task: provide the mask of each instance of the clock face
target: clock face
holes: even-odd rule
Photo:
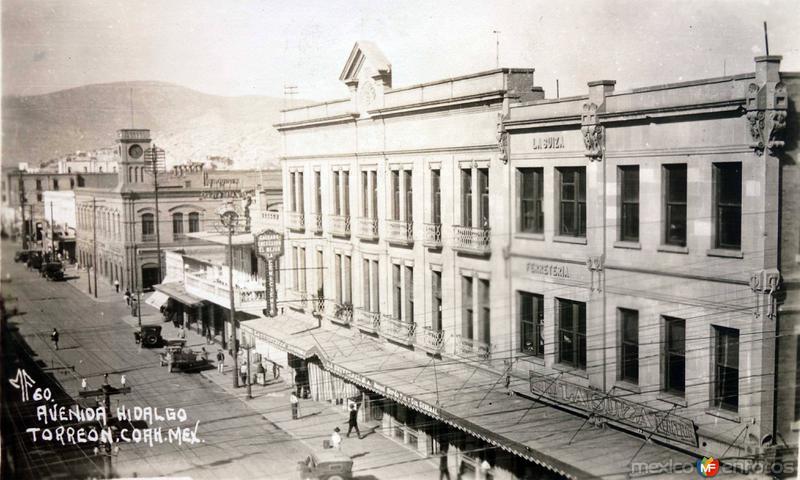
[[[140,145],[136,144],[134,144],[129,148],[128,153],[131,158],[136,159],[140,158],[142,156],[143,152],[143,151]]]

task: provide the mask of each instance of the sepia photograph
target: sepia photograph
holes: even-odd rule
[[[143,479],[182,480],[475,480],[796,479],[800,473],[800,6],[797,0],[334,0],[0,0],[2,108],[0,150],[0,480]]]

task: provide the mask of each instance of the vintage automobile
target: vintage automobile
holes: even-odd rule
[[[41,255],[37,252],[31,252],[28,258],[26,263],[29,268],[37,270],[40,270],[43,263],[43,259]]]
[[[61,262],[51,262],[43,264],[41,270],[44,277],[48,280],[64,280],[64,275],[63,267]]]
[[[208,365],[208,357],[201,352],[197,352],[180,344],[166,345],[163,354],[162,352],[160,362],[161,366],[167,366],[170,373],[175,370],[184,371],[190,371],[202,369]]]
[[[19,250],[15,252],[14,261],[18,263],[27,263],[29,258],[38,251],[32,250]]]
[[[336,449],[326,449],[321,452],[316,452],[307,457],[305,461],[298,462],[298,466],[301,480],[339,480],[352,479],[352,472],[353,460],[347,455]]]
[[[144,325],[134,332],[135,341],[143,347],[154,348],[162,346],[164,342],[164,340],[161,334],[162,328],[160,325]]]

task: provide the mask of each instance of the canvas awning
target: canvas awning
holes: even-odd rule
[[[145,301],[145,303],[159,310],[168,300],[169,296],[159,291],[154,291]]]
[[[173,283],[166,283],[158,284],[153,286],[157,291],[166,295],[189,307],[195,307],[200,305],[205,301],[186,292],[183,282],[175,282]]]

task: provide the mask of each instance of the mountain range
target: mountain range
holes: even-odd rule
[[[284,99],[262,96],[247,96],[231,97],[206,94],[174,84],[159,82],[118,82],[84,86],[40,95],[3,97],[2,120],[3,139],[2,165],[9,168],[23,161],[34,167],[75,151],[85,151],[114,145],[118,128],[149,128],[154,142],[166,151],[168,166],[189,161],[205,161],[208,156],[228,157],[233,160],[233,168],[249,168],[277,166],[280,152],[279,133],[271,126],[280,121],[280,110],[285,107]],[[294,100],[291,105],[299,106],[310,102]]]

